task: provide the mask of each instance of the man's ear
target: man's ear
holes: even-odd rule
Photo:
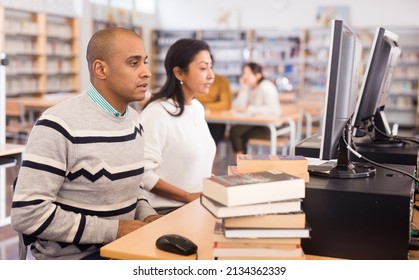
[[[97,77],[100,79],[105,79],[107,76],[107,64],[103,61],[99,60],[95,60],[92,65],[93,71],[96,77]]]
[[[183,73],[180,67],[174,67],[173,69],[173,73],[176,78],[180,81],[184,80],[183,79]]]

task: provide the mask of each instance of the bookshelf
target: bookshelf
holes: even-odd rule
[[[408,29],[393,28],[392,31],[399,35],[400,46],[402,50],[401,55],[394,74],[390,90],[389,98],[386,109],[386,115],[390,122],[397,122],[401,126],[409,126],[413,128],[414,124],[419,127],[419,123],[416,122],[416,116],[419,111],[418,105],[417,107],[419,91],[419,29],[410,28]]]
[[[106,20],[94,19],[93,22],[93,32],[95,32],[101,29],[107,28],[115,26],[123,27],[128,28],[132,30],[138,34],[141,38],[143,35],[143,30],[141,26],[137,26],[132,24],[120,23],[111,22]]]
[[[111,27],[118,26],[128,28],[136,32],[139,36],[143,37],[143,31],[142,27],[138,25],[133,23],[133,11],[128,10],[120,8],[111,7],[103,5],[91,3],[91,9],[93,28],[93,33],[101,29]]]
[[[44,37],[42,33],[42,27],[45,26],[45,16],[41,14],[27,12],[23,12],[15,10],[6,10],[0,7],[0,18],[3,28],[1,31],[1,48],[6,54],[9,61],[6,71],[6,96],[27,95],[40,95],[43,90],[43,85],[45,82],[45,78],[43,75],[42,67],[45,58],[42,53],[42,48],[44,44]]]
[[[401,55],[398,61],[392,80],[386,103],[385,112],[387,118],[390,123],[397,123],[403,127],[412,128],[419,125],[416,121],[416,117],[419,111],[417,103],[419,92],[419,29],[415,28],[386,28],[399,36],[399,43],[401,50]],[[363,45],[362,55],[364,69],[368,61],[370,54],[370,50],[376,29],[372,28],[359,29],[359,35]],[[362,76],[361,82],[364,77]]]
[[[390,26],[389,30],[399,35],[399,41],[402,52],[393,77],[385,110],[387,118],[390,123],[397,123],[402,127],[407,128],[411,128],[419,126],[419,109],[417,103],[419,92],[419,29],[415,28],[391,28]],[[305,94],[315,92],[320,93],[326,90],[328,54],[328,50],[330,42],[330,28],[314,28],[312,29],[307,29],[304,40],[302,67],[301,84]],[[362,54],[361,76],[360,77],[359,86],[361,87],[365,70],[369,57],[372,43],[376,29],[374,28],[356,28],[357,33],[360,38],[363,45]]]
[[[60,92],[79,92],[79,32],[78,19],[70,17],[50,15],[42,12],[32,12],[0,7],[0,26],[2,26],[0,38],[0,48],[6,53],[9,63],[6,72],[6,97],[31,96],[41,96],[45,94]]]
[[[247,61],[255,61],[264,66],[264,73],[266,77],[276,83],[280,92],[289,90],[296,93],[298,97],[303,97],[312,100],[323,100],[326,88],[330,41],[330,27],[315,27],[307,29],[277,30],[156,30],[152,32],[152,86],[154,90],[163,84],[165,77],[165,72],[163,63],[167,50],[175,40],[186,37],[206,40],[211,47],[215,59],[214,70],[229,77],[233,90],[238,88],[238,78],[241,74],[241,65]],[[402,53],[393,78],[386,110],[386,114],[390,123],[397,123],[402,127],[408,128],[418,126],[419,121],[419,107],[417,103],[419,92],[419,28],[405,28],[399,27],[388,29],[399,35]],[[376,28],[355,28],[363,44],[360,86]],[[287,89],[281,81],[280,77],[286,77],[291,87]]]
[[[80,67],[79,62],[79,29],[78,20],[71,18],[48,16],[47,18],[46,33],[46,74],[47,78],[46,85],[46,93],[69,92],[79,92],[79,71]]]
[[[214,58],[214,64],[213,68],[215,72],[228,78],[230,82],[230,85],[233,92],[238,90],[239,86],[239,80],[242,70],[242,66],[249,57],[249,50],[248,46],[249,44],[250,32],[243,30],[204,30],[200,32],[199,39],[206,41],[209,45]]]
[[[302,45],[303,31],[297,30],[288,31],[274,30],[256,30],[252,33],[251,50],[251,59],[263,66],[263,73],[266,78],[276,83],[277,87],[280,92],[297,92],[300,90],[301,64],[301,49]]]
[[[329,55],[330,41],[330,28],[315,28],[304,31],[304,34],[302,50],[302,64],[301,87],[302,91],[307,94],[313,94],[320,93],[324,94],[326,88],[327,78],[327,71]]]
[[[152,90],[154,91],[160,88],[164,83],[166,79],[166,72],[164,66],[164,60],[167,52],[170,46],[179,39],[184,38],[197,38],[197,32],[192,30],[153,30],[151,34],[152,38],[151,66],[150,68],[152,73]]]

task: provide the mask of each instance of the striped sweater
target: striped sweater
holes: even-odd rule
[[[79,259],[99,250],[100,246],[115,240],[118,228],[118,220],[142,219],[155,213],[145,198],[142,188],[142,178],[144,170],[144,152],[143,129],[137,112],[130,108],[124,117],[116,117],[93,102],[85,92],[45,111],[37,122],[30,136],[24,153],[13,199],[11,215],[12,225],[15,230],[28,236],[33,241],[31,251],[36,259]]]

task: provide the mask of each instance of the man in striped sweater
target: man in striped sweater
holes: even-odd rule
[[[143,195],[142,178],[144,170],[144,153],[143,128],[139,121],[139,114],[127,104],[144,99],[150,74],[147,64],[147,53],[139,36],[129,29],[119,28],[111,28],[98,31],[92,37],[87,48],[87,58],[91,82],[86,91],[45,111],[37,122],[28,140],[14,193],[11,215],[12,225],[16,231],[24,234],[25,241],[32,244],[31,251],[35,259],[100,259],[99,251],[100,247],[126,234],[159,217]]]

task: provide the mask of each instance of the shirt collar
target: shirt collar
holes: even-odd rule
[[[125,109],[124,113],[121,116],[121,113],[119,112],[106,101],[101,94],[97,91],[95,87],[90,83],[87,89],[87,93],[92,100],[101,107],[108,112],[112,114],[117,117],[120,117],[126,115],[128,111],[128,105]]]

